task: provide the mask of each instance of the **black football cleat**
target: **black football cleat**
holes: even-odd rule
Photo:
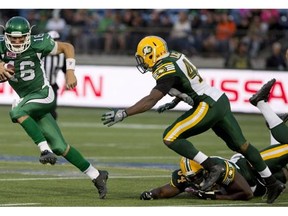
[[[43,153],[42,151],[39,159],[40,163],[44,164],[51,163],[49,164],[54,165],[56,163],[57,159],[56,155],[53,153],[47,150],[44,150]]]
[[[97,178],[92,180],[92,181],[97,189],[99,194],[99,198],[102,199],[104,199],[106,196],[107,192],[107,188],[106,181],[107,183],[109,173],[107,171],[103,170],[99,170],[99,176]]]
[[[267,187],[267,193],[266,191],[267,199],[267,203],[270,204],[274,202],[278,197],[285,189],[286,188],[285,184],[284,184],[278,180],[276,180],[276,182],[270,185],[265,186]]]
[[[284,123],[286,123],[288,119],[288,113],[280,113],[282,114],[278,114],[279,118],[281,118],[282,119]]]
[[[270,91],[276,81],[276,80],[274,77],[273,79],[269,81],[261,87],[261,89],[257,91],[254,95],[251,95],[253,96],[249,98],[250,103],[255,106],[257,106],[257,103],[260,101],[265,100],[263,101],[267,102],[270,94]]]
[[[224,173],[225,173],[226,169],[226,167],[224,165],[220,164],[216,164],[210,168],[208,177],[205,179],[203,185],[201,186],[201,190],[204,191],[210,190],[218,180],[222,178]]]

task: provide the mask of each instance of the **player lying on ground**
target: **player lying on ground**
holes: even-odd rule
[[[143,38],[138,44],[135,56],[137,63],[137,67],[141,73],[151,72],[152,77],[156,80],[156,84],[150,93],[140,99],[133,105],[124,109],[113,109],[103,114],[101,119],[104,125],[111,126],[133,115],[140,114],[152,109],[164,96],[169,95],[175,98],[166,109],[173,109],[181,100],[191,105],[191,108],[182,113],[178,118],[165,129],[162,138],[163,143],[177,154],[195,161],[202,165],[207,170],[209,170],[209,176],[203,185],[202,190],[207,190],[218,178],[220,174],[216,167],[216,161],[194,147],[194,143],[188,139],[211,129],[233,151],[243,154],[248,161],[253,165],[260,175],[265,183],[267,190],[267,197],[266,202],[270,204],[274,202],[285,188],[283,184],[275,178],[261,157],[260,153],[250,141],[246,139],[231,109],[230,101],[225,93],[214,87],[209,85],[201,75],[196,66],[182,53],[169,50],[166,41],[159,37],[154,35],[150,35]]]
[[[226,169],[222,171],[222,174],[218,180],[217,183],[211,191],[205,192],[199,190],[201,184],[207,175],[207,171],[200,165],[186,158],[181,158],[180,165],[181,169],[175,170],[172,174],[171,182],[149,191],[145,191],[141,194],[140,199],[147,200],[173,197],[185,191],[203,199],[248,200],[255,196],[262,196],[267,192],[261,181],[261,179],[256,171],[244,157],[240,154],[234,154],[229,161],[223,158],[217,157],[219,164],[225,164]],[[260,152],[262,157],[269,167],[275,177],[283,183],[287,183],[288,173],[286,165],[288,161],[288,135],[287,131],[288,129],[285,123],[288,119],[288,114],[280,115],[276,115],[267,102],[272,87],[276,80],[273,79],[262,87],[257,93],[250,98],[250,102],[254,105],[255,103],[265,118],[268,127],[271,133],[271,145],[267,147]]]

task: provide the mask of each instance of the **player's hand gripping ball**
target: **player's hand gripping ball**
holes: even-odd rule
[[[6,63],[5,65],[4,63],[4,67],[6,71],[7,74],[7,71],[10,75],[10,77],[6,76],[6,79],[4,79],[0,80],[0,83],[8,81],[14,74],[15,72],[14,71],[15,69],[13,65],[11,64]]]

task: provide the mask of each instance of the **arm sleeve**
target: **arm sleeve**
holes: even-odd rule
[[[167,94],[176,82],[177,81],[177,77],[172,76],[172,77],[163,78],[158,80],[157,79],[157,83],[155,87],[153,88],[158,90],[160,91],[165,95]]]

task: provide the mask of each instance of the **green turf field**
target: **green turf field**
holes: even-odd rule
[[[68,108],[58,107],[59,117],[58,121],[67,142],[77,148],[96,168],[108,170],[110,174],[108,182],[109,191],[105,200],[99,200],[97,192],[89,178],[63,159],[59,157],[59,163],[53,166],[49,165],[43,165],[38,162],[39,150],[26,135],[19,125],[11,123],[8,114],[10,107],[6,106],[0,106],[0,146],[1,150],[0,159],[0,207],[28,206],[37,207],[142,207],[155,206],[190,207],[194,206],[201,207],[218,207],[269,206],[260,198],[255,198],[250,201],[211,201],[192,199],[184,194],[172,199],[147,201],[138,200],[141,192],[169,182],[171,173],[178,165],[180,157],[162,143],[162,133],[165,127],[173,121],[181,113],[172,111],[161,114],[152,111],[128,118],[110,128],[103,126],[100,120],[101,116],[106,110],[101,109]],[[261,115],[251,115],[237,114],[236,116],[246,136],[258,149],[269,145],[269,134]],[[224,157],[230,157],[233,153],[211,130],[203,134],[190,139],[199,149],[210,155],[218,155]],[[288,193],[284,192],[271,206],[288,206]]]

